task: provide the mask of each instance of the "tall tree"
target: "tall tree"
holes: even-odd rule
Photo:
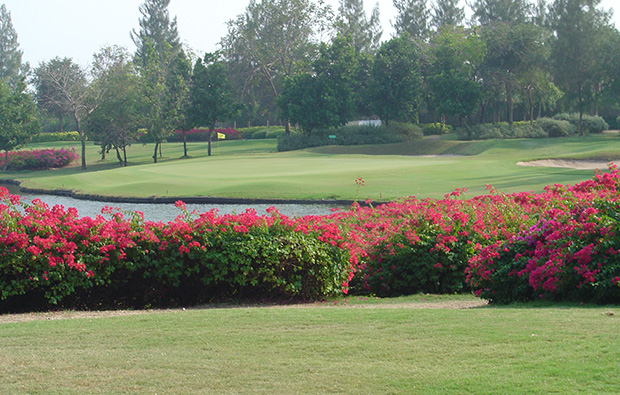
[[[431,93],[434,106],[441,116],[441,129],[445,124],[445,116],[451,116],[466,117],[475,111],[482,98],[482,87],[476,80],[476,71],[484,58],[486,49],[485,44],[478,35],[461,27],[445,26],[431,39],[430,46],[431,58],[428,79],[428,87]]]
[[[472,18],[473,24],[483,26],[492,25],[496,23],[516,24],[523,23],[527,21],[531,11],[531,4],[526,0],[475,0],[472,6],[473,13]]]
[[[514,120],[514,100],[525,80],[533,70],[544,62],[542,35],[541,30],[531,23],[513,24],[497,22],[483,28],[483,37],[487,47],[487,55],[484,61],[483,68],[484,78],[495,83],[494,91],[496,96],[501,91],[500,99],[506,103],[506,119],[511,126]]]
[[[300,125],[304,133],[310,134],[316,129],[341,126],[351,119],[356,106],[353,89],[357,66],[357,59],[351,36],[349,35],[345,37],[339,36],[328,46],[325,42],[321,45],[319,58],[314,62],[312,72],[302,73],[292,77],[287,80],[282,94],[279,99],[279,103],[284,113],[294,122]]]
[[[180,39],[178,34],[176,16],[171,20],[169,14],[168,7],[171,0],[146,0],[139,8],[141,16],[139,21],[140,31],[132,30],[131,37],[136,46],[135,59],[135,63],[140,66],[145,66],[147,59],[147,44],[153,46],[156,54],[163,56],[170,46],[174,52],[181,48]],[[162,62],[165,59],[161,58]]]
[[[413,39],[425,41],[429,34],[429,24],[430,12],[427,6],[426,0],[393,0],[393,4],[397,11],[397,15],[393,25],[396,31],[396,35],[399,36],[406,32]]]
[[[81,143],[82,169],[86,171],[86,134],[83,128],[83,122],[96,107],[98,103],[98,95],[90,89],[91,81],[87,71],[70,59],[61,59],[57,58],[47,63],[42,63],[36,71],[38,81],[36,85],[41,88],[37,93],[38,99],[46,106],[59,109],[62,113],[68,114],[74,119]]]
[[[431,24],[438,33],[443,27],[452,26],[460,26],[463,24],[465,16],[464,9],[458,5],[459,1],[457,0],[435,0],[432,6],[432,11]]]
[[[203,59],[198,59],[195,64],[193,72],[190,94],[190,119],[192,119],[195,126],[205,126],[209,129],[208,140],[208,156],[211,156],[211,145],[213,132],[218,122],[224,121],[233,117],[237,111],[238,107],[231,94],[231,87],[227,77],[227,72],[224,64],[219,58],[219,54],[206,53]]]
[[[166,138],[172,134],[179,125],[187,99],[186,87],[182,86],[186,80],[185,76],[178,73],[185,73],[184,67],[180,67],[179,63],[185,64],[187,60],[184,51],[175,51],[171,45],[165,48],[163,53],[158,53],[153,42],[148,42],[146,48],[146,62],[139,67],[141,91],[144,98],[143,123],[147,130],[145,140],[154,144],[153,162],[158,163],[158,153],[161,157],[161,145]]]
[[[99,77],[93,84],[104,84],[108,86],[99,88],[104,92],[98,107],[90,115],[87,120],[86,127],[90,140],[95,142],[101,146],[103,156],[107,150],[114,149],[121,166],[127,166],[127,148],[137,139],[140,116],[140,102],[142,98],[139,93],[138,77],[129,59],[129,54],[121,47],[108,47],[94,57],[93,68],[102,70]]]
[[[48,112],[52,115],[57,117],[59,122],[60,132],[64,132],[64,121],[66,116],[70,116],[66,107],[65,102],[60,92],[56,87],[52,80],[47,76],[60,74],[65,70],[77,67],[70,58],[66,58],[62,59],[57,57],[41,64],[34,71],[34,76],[33,81],[36,92],[36,98],[39,108]]]
[[[340,0],[338,15],[336,21],[336,34],[344,37],[350,35],[352,38],[352,44],[357,53],[374,53],[379,46],[382,34],[382,29],[380,24],[379,7],[377,3],[373,9],[370,18],[367,18],[364,9],[363,0]]]
[[[552,56],[554,67],[554,77],[559,86],[566,94],[565,98],[576,103],[580,115],[579,132],[583,135],[582,121],[583,115],[587,105],[591,103],[595,96],[599,82],[596,77],[596,73],[598,58],[597,48],[603,32],[609,21],[610,15],[602,9],[597,8],[600,4],[600,0],[555,0],[550,9],[551,24],[555,32],[555,40],[552,45]]]
[[[28,63],[23,64],[22,59],[23,51],[19,49],[18,36],[13,26],[10,13],[3,3],[0,7],[0,79],[9,83],[12,87],[16,87],[22,78],[28,73],[29,67]]]
[[[17,86],[12,89],[7,82],[0,80],[0,150],[5,151],[5,155],[3,167],[3,171],[7,171],[8,159],[8,155],[10,151],[28,142],[32,136],[39,132],[39,128],[36,113],[36,106],[34,100],[26,91],[26,85],[22,82],[18,82]]]
[[[410,121],[416,119],[422,88],[422,81],[420,73],[419,56],[418,50],[406,32],[402,36],[393,38],[383,43],[376,55],[371,74],[370,98],[376,115],[387,125],[392,120]]]
[[[250,0],[245,12],[228,22],[228,32],[221,42],[224,58],[236,68],[237,72],[243,75],[243,82],[238,85],[251,89],[262,87],[268,89],[270,99],[273,104],[281,92],[284,80],[300,71],[306,70],[312,59],[316,57],[321,35],[326,33],[330,23],[331,16],[330,9],[310,0]],[[259,111],[267,110],[263,104],[258,102]],[[260,98],[262,94],[252,96]]]

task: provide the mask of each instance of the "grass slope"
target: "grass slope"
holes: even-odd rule
[[[506,140],[471,142],[432,139],[414,143],[353,147],[325,147],[302,151],[276,153],[274,140],[240,141],[225,141],[213,147],[214,156],[206,158],[206,143],[190,143],[190,158],[182,158],[182,145],[177,143],[165,144],[163,150],[164,156],[158,164],[151,164],[152,146],[133,145],[129,151],[130,167],[120,168],[114,160],[99,161],[95,146],[88,146],[89,171],[85,172],[76,167],[52,171],[15,174],[10,175],[25,182],[23,186],[48,189],[62,188],[103,195],[141,196],[202,196],[279,199],[355,199],[390,200],[413,195],[420,197],[439,197],[457,188],[468,188],[470,196],[485,193],[485,185],[489,184],[506,193],[531,190],[540,191],[544,186],[556,183],[575,183],[591,177],[594,172],[587,170],[524,167],[516,166],[518,161],[552,158],[611,159],[614,152],[620,152],[620,140],[615,134],[558,139]],[[359,176],[365,180],[365,187],[358,190],[354,182]],[[445,155],[429,157],[419,155]]]
[[[620,389],[620,348],[620,318],[605,307],[587,308],[573,306],[480,308],[462,310],[413,308],[421,297],[411,298],[409,308],[382,302],[355,308],[330,303],[317,307],[239,308],[176,311],[119,317],[28,322],[0,324],[1,371],[0,392],[5,393],[281,393],[328,393],[369,394],[392,393],[426,394],[549,393],[618,393]]]

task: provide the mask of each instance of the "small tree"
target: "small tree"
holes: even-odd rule
[[[198,59],[195,64],[193,72],[192,83],[190,93],[190,118],[195,126],[205,126],[209,129],[208,138],[208,156],[211,156],[211,147],[213,131],[217,123],[232,118],[238,110],[238,106],[232,97],[231,92],[231,88],[226,70],[225,65],[219,58],[219,54],[215,53],[206,53],[203,59]]]
[[[3,171],[6,172],[8,164],[8,157],[9,151],[13,150],[28,142],[32,136],[39,132],[39,126],[36,114],[36,106],[32,97],[25,91],[26,86],[23,81],[17,84],[13,91],[6,82],[0,80],[0,150],[5,151],[5,158],[3,167]]]

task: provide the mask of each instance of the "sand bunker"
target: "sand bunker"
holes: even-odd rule
[[[599,169],[603,170],[607,170],[610,162],[597,161],[583,160],[572,160],[550,159],[543,159],[545,160],[540,160],[524,162],[518,162],[517,165],[522,166],[544,167],[565,168],[569,168],[583,170],[590,170]],[[616,164],[620,164],[620,159],[612,162]]]

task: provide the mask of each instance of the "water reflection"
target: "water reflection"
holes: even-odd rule
[[[25,202],[30,202],[37,197],[51,207],[55,205],[61,205],[66,208],[75,207],[78,211],[79,216],[86,216],[93,217],[101,213],[102,208],[107,206],[116,207],[123,211],[140,211],[144,213],[145,220],[154,221],[171,221],[182,212],[172,204],[134,203],[113,203],[76,199],[69,197],[50,195],[33,195],[20,192],[17,186],[9,184],[0,184],[2,186],[8,189],[11,194],[20,195]],[[332,206],[321,204],[186,204],[187,208],[190,212],[194,210],[199,213],[206,212],[214,208],[218,210],[218,215],[241,213],[250,208],[255,209],[259,215],[266,214],[266,210],[271,206],[276,207],[280,213],[289,216],[325,215],[330,213]]]

